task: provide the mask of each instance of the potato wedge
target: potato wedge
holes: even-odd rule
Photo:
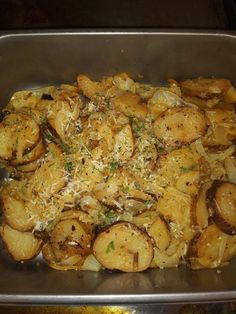
[[[4,118],[0,124],[0,158],[8,160],[15,158],[13,157],[20,158],[36,146],[40,138],[40,130],[38,125],[32,118],[25,114],[17,113],[11,113]]]
[[[212,183],[212,186],[208,189],[206,194],[207,198],[207,203],[208,209],[213,219],[220,229],[224,232],[228,234],[232,235],[236,234],[236,184],[217,180]]]
[[[205,117],[204,112],[199,109],[192,107],[182,106],[184,107],[176,107],[168,109],[158,116],[153,125],[156,138],[166,146],[172,148],[178,147],[184,145],[191,143],[205,134],[207,130],[207,126]]]
[[[226,246],[229,236],[221,231],[215,224],[211,224],[200,233],[196,234],[194,238],[191,240],[187,254],[187,259],[192,269],[211,268],[215,268],[221,266],[223,261]]]
[[[35,257],[39,252],[41,245],[42,241],[34,237],[34,235],[30,232],[21,232],[11,228],[10,226],[6,225],[4,225],[1,232],[2,238],[6,246],[8,251],[15,261],[22,261],[29,260]]]
[[[130,92],[126,92],[121,95],[116,97],[112,100],[112,104],[114,108],[115,109],[123,113],[129,117],[144,118],[145,118],[148,112],[146,104],[142,103],[141,98],[137,95]]]
[[[60,262],[61,265],[81,265],[86,257],[90,252],[91,240],[91,236],[82,223],[75,219],[68,219],[59,222],[55,227],[52,232],[50,242],[57,262]]]
[[[148,268],[150,264],[153,257],[153,248],[151,240],[149,236],[134,225],[130,223],[125,222],[121,222],[111,226],[106,230],[100,233],[95,240],[93,247],[93,252],[98,261],[105,267],[109,269],[115,269],[120,270],[126,272],[137,272],[142,271]]]

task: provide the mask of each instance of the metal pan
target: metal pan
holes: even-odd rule
[[[199,33],[142,31],[136,32],[132,31],[112,32],[79,31],[69,32],[61,32],[44,32],[4,34],[0,35],[0,105],[2,109],[14,91],[21,89],[74,81],[78,73],[86,73],[94,78],[112,74],[123,71],[130,73],[135,80],[142,74],[144,82],[160,83],[169,78],[187,78],[199,76],[213,76],[229,78],[236,85],[236,34],[205,32]],[[63,272],[49,269],[41,259],[23,264],[13,263],[0,247],[0,302],[6,304],[91,304],[152,303],[221,302],[236,299],[236,259],[220,271],[212,270],[192,271],[183,266],[176,269],[162,269],[148,270],[142,273],[114,273],[104,272],[98,273],[69,271]]]

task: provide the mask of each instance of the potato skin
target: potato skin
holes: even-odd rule
[[[214,221],[222,231],[230,235],[235,235],[236,233],[236,226],[233,225],[225,219],[221,213],[221,209],[219,207],[216,196],[217,190],[221,187],[226,184],[235,185],[232,183],[226,182],[218,180],[215,180],[212,184],[212,186],[207,190],[206,195],[206,201],[208,209]],[[236,207],[235,209],[235,215],[236,213]]]

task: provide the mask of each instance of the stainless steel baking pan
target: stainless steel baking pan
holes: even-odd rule
[[[46,32],[7,34],[0,34],[0,104],[3,108],[13,92],[20,89],[74,81],[77,73],[86,73],[94,78],[112,74],[123,71],[127,71],[136,79],[141,73],[145,82],[159,83],[171,77],[178,79],[182,77],[210,76],[227,77],[236,85],[236,34],[215,33],[157,32],[153,31],[143,32],[97,32],[93,31],[85,32],[66,32]],[[70,271],[64,272],[49,269],[41,259],[23,264],[13,263],[0,247],[0,302],[7,304],[56,304],[107,303],[111,304],[132,303],[147,303],[212,302],[228,301],[236,299],[236,259],[220,271],[212,270],[192,271],[183,266],[177,269],[149,270],[142,273],[113,273],[103,272],[99,273]]]

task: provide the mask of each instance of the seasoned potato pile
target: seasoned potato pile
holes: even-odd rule
[[[104,268],[126,272],[139,272],[149,268],[175,267],[186,263],[191,269],[212,268],[226,265],[236,253],[236,163],[235,159],[236,119],[235,109],[236,91],[228,79],[200,78],[181,81],[169,80],[165,87],[155,86],[135,82],[124,72],[97,82],[84,75],[78,75],[76,84],[51,87],[16,92],[0,115],[0,165],[8,170],[9,178],[1,187],[0,196],[2,207],[0,234],[6,249],[15,261],[25,261],[35,258],[40,252],[50,267],[60,270],[85,270],[98,271]]]

